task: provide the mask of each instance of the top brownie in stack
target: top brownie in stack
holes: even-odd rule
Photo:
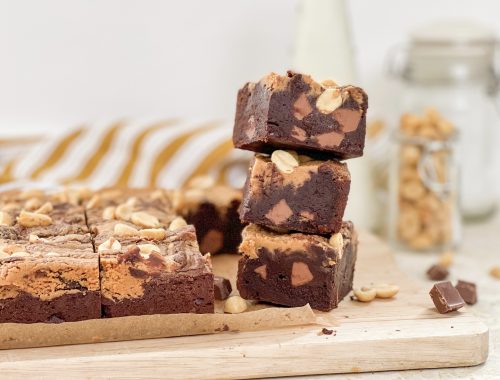
[[[367,95],[361,88],[352,86],[338,86],[331,81],[316,83],[310,76],[289,71],[285,77],[273,73],[269,74],[256,83],[247,83],[238,93],[233,141],[236,148],[268,153],[276,149],[288,149],[300,151],[313,151],[317,153],[324,153],[339,159],[344,159],[362,156],[364,147],[368,101]]]

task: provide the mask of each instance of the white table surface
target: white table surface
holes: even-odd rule
[[[490,268],[495,265],[500,265],[500,214],[485,223],[471,224],[464,226],[464,238],[460,250],[456,253],[454,263],[450,269],[450,280],[454,282],[458,279],[468,280],[476,283],[478,288],[478,303],[473,306],[468,306],[469,310],[482,319],[488,326],[490,330],[490,343],[489,358],[485,364],[473,367],[418,370],[351,374],[312,376],[304,376],[299,379],[318,379],[387,380],[396,379],[400,380],[417,379],[500,379],[500,280],[494,278],[489,275]],[[427,279],[425,273],[429,266],[436,262],[438,256],[430,254],[424,254],[397,252],[396,258],[398,263],[403,270],[411,276],[427,285],[430,290],[433,282]]]

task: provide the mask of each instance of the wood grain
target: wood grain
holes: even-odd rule
[[[377,300],[367,305],[346,299],[336,311],[317,314],[324,325],[285,328],[277,330],[239,333],[224,333],[213,335],[30,349],[0,351],[0,372],[3,378],[53,378],[64,373],[64,378],[106,378],[135,379],[139,378],[200,379],[218,379],[264,377],[409,369],[469,366],[480,364],[486,360],[488,352],[488,328],[480,321],[465,310],[441,316],[435,310],[425,288],[408,280],[407,276],[396,268],[392,255],[382,242],[368,234],[361,234],[359,260],[355,280],[357,285],[382,282],[398,283],[402,289],[396,299],[390,300]],[[320,332],[324,326],[331,327],[337,333],[323,336]]]

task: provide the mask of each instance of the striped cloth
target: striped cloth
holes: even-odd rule
[[[150,187],[180,187],[196,175],[213,175],[219,182],[241,187],[246,175],[250,153],[233,149],[231,139],[232,123],[171,120],[144,122],[118,121],[101,125],[83,126],[45,138],[11,139],[0,139],[0,184],[23,185],[34,182],[38,185],[44,187],[63,185],[88,186],[93,188],[111,186]]]

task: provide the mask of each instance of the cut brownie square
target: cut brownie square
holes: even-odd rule
[[[169,199],[164,191],[134,190],[117,190],[110,189],[98,193],[87,203],[87,217],[90,228],[94,236],[94,243],[100,258],[101,285],[103,316],[108,317],[115,317],[131,315],[185,313],[210,313],[214,311],[213,276],[209,260],[200,253],[194,229],[174,213]]]
[[[103,241],[104,234],[96,236],[96,246],[100,256],[101,284],[103,315],[107,317],[116,317],[134,315],[184,313],[214,313],[214,280],[209,259],[200,254],[193,226],[183,226],[174,230],[166,231],[164,239],[148,239],[135,236],[115,236]]]
[[[241,240],[241,233],[243,226],[239,219],[238,211],[241,201],[242,191],[225,185],[216,185],[210,177],[196,177],[183,189],[171,191],[177,213],[183,216],[189,224],[194,224],[201,252],[214,254],[221,253],[236,253]]]
[[[241,296],[246,299],[262,301],[280,305],[295,307],[309,304],[315,309],[327,311],[337,307],[338,303],[351,291],[357,251],[357,235],[351,222],[344,222],[340,232],[334,235],[330,239],[317,235],[308,235],[300,233],[284,234],[279,234],[253,224],[246,227],[243,232],[243,241],[240,247],[242,257],[239,262],[237,284]]]
[[[98,256],[93,251],[89,234],[80,236],[75,240],[69,240],[65,237],[59,236],[52,238],[35,238],[36,242],[15,241],[5,240],[0,241],[0,322],[25,323],[47,322],[52,323],[66,322],[100,318],[101,311]]]
[[[368,106],[368,99],[366,94],[361,88],[352,86],[339,86],[328,80],[321,84],[314,81],[310,76],[289,72],[284,77],[273,73],[269,74],[256,83],[247,83],[238,93],[233,140],[235,147],[258,152],[269,152],[277,148],[297,150],[307,150],[327,153],[341,159],[358,157],[363,155],[366,126],[366,114]]]
[[[273,228],[319,234],[329,234],[338,232],[342,224],[342,219],[347,202],[350,185],[350,175],[346,164],[333,160],[321,161],[311,160],[307,157],[294,155],[286,151],[274,151],[287,155],[297,165],[287,167],[285,171],[269,157],[258,154],[252,162],[244,189],[243,201],[240,210],[240,217],[242,222],[262,225]]]

